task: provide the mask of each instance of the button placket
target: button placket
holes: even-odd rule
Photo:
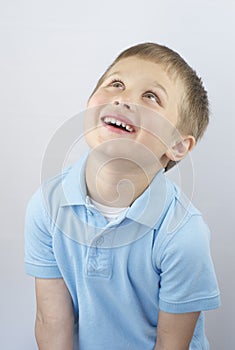
[[[100,277],[109,278],[111,277],[112,269],[112,253],[110,248],[102,248],[103,243],[104,245],[105,240],[104,235],[104,231],[98,235],[100,236],[98,237],[97,237],[93,240],[92,245],[88,248],[87,263],[87,267],[86,271],[88,276],[93,276]]]

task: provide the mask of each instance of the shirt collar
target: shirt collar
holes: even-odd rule
[[[86,202],[86,197],[87,193],[85,179],[85,169],[88,152],[86,152],[79,161],[78,161],[72,166],[67,170],[67,174],[62,182],[62,184],[64,196],[63,200],[61,202],[61,206],[84,205]]]
[[[126,217],[145,225],[149,227],[152,227],[157,225],[165,215],[168,207],[171,202],[171,197],[169,194],[169,184],[163,170],[160,170],[156,175],[148,187],[141,196],[137,198],[127,212]]]
[[[136,199],[126,212],[126,217],[141,224],[151,227],[156,226],[158,222],[160,222],[171,202],[171,197],[169,194],[169,184],[163,170],[160,170],[156,175],[146,190],[142,194],[141,196]],[[63,181],[63,187],[64,197],[61,202],[61,206],[82,205],[86,205],[87,193],[85,179],[85,169],[88,153],[87,151],[81,159],[68,169],[68,172]]]

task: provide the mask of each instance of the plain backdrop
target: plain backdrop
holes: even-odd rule
[[[183,176],[180,180],[186,192],[190,192],[194,203],[202,212],[211,229],[211,248],[221,292],[222,308],[207,313],[206,327],[212,350],[230,350],[235,348],[234,315],[235,264],[234,251],[235,240],[234,235],[235,220],[234,207],[234,158],[235,144],[234,140],[235,118],[235,36],[235,1],[189,0],[110,1],[40,0],[0,0],[0,110],[1,126],[0,130],[1,176],[0,186],[1,194],[1,235],[0,254],[1,259],[0,302],[0,350],[35,350],[34,329],[35,303],[33,278],[26,276],[24,270],[24,218],[26,205],[30,197],[40,184],[41,164],[48,144],[58,128],[68,119],[84,110],[87,99],[99,77],[120,51],[139,42],[152,41],[167,45],[179,52],[201,76],[209,93],[211,108],[211,122],[204,138],[192,153],[193,175],[186,162],[181,164]],[[177,180],[177,170],[172,170],[171,176]]]

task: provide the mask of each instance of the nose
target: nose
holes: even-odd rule
[[[131,104],[128,102],[122,102],[118,100],[116,100],[112,103],[116,106],[120,106],[121,107],[122,106],[127,109],[130,110],[131,108]]]
[[[113,111],[117,113],[124,114],[124,116],[126,112],[126,115],[131,116],[132,121],[134,125],[139,126],[140,124],[140,115],[139,106],[133,103],[134,102],[129,102],[129,100],[121,99],[120,97],[120,99],[116,97],[111,103],[114,107],[113,106]]]

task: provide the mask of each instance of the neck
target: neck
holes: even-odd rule
[[[88,195],[96,201],[104,205],[115,207],[126,207],[132,204],[135,199],[140,196],[149,185],[155,175],[162,168],[159,166],[151,164],[151,167],[143,168],[132,161],[120,158],[110,159],[104,156],[104,154],[100,154],[94,151],[91,151],[88,157],[86,165],[86,180]]]

